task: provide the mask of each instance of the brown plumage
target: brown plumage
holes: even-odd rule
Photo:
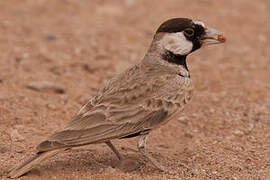
[[[116,154],[120,161],[124,159],[122,156],[110,142],[113,139],[119,139],[140,136],[138,142],[138,148],[142,154],[146,157],[158,168],[163,169],[145,150],[147,136],[152,130],[157,128],[164,124],[174,117],[179,115],[182,111],[186,103],[190,100],[192,92],[192,85],[188,69],[186,63],[186,56],[202,46],[205,42],[209,34],[204,26],[201,22],[178,18],[167,21],[161,25],[154,38],[149,50],[141,63],[116,76],[108,82],[106,86],[102,89],[85,105],[82,108],[63,129],[55,133],[39,144],[37,148],[38,152],[36,156],[14,167],[9,173],[9,177],[14,178],[18,177],[24,174],[40,163],[45,159],[54,155],[63,150],[73,147],[98,143],[106,143]],[[191,32],[184,32],[188,28],[193,28],[193,35],[198,37],[190,38]],[[204,29],[206,30],[202,32],[195,32],[199,25],[199,30]],[[185,43],[189,46],[191,43],[190,49],[186,48]],[[213,39],[212,35],[209,39]]]

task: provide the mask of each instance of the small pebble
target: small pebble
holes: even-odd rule
[[[46,39],[50,41],[56,40],[57,38],[58,37],[54,34],[51,34],[47,35]]]
[[[193,138],[193,135],[189,133],[185,133],[184,136],[188,138]]]
[[[235,130],[233,133],[235,135],[241,137],[244,135],[244,132],[243,132],[239,130]]]
[[[0,148],[0,152],[3,153],[7,152],[9,150],[5,147],[1,147],[3,148]]]
[[[47,104],[47,107],[52,110],[56,110],[57,108],[55,104]]]
[[[29,56],[29,54],[25,52],[25,53],[22,54],[22,56],[15,57],[15,59],[18,63],[25,59],[27,59]]]
[[[132,5],[134,2],[134,0],[124,0],[125,4],[130,5]]]
[[[23,57],[17,57],[15,58],[16,62],[21,62],[23,59]]]
[[[159,145],[155,146],[159,148],[162,149],[169,149],[169,146],[161,144]]]
[[[12,129],[10,134],[12,141],[20,141],[24,140],[24,137],[18,133],[20,132],[17,131],[17,129]]]
[[[20,149],[15,151],[18,153],[23,153],[25,151],[21,149]]]
[[[65,93],[64,87],[62,85],[48,81],[34,81],[36,82],[32,82],[27,85],[27,88],[37,91],[44,92],[48,91],[52,91],[56,93],[61,94]]]

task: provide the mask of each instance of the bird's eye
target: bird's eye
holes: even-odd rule
[[[188,37],[192,37],[194,34],[194,30],[191,28],[187,28],[186,30],[185,28],[184,34]]]

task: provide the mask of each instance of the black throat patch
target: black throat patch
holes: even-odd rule
[[[188,71],[189,71],[186,63],[186,59],[187,55],[177,55],[167,50],[166,50],[164,54],[162,56],[163,59],[170,63],[174,64],[181,65]]]

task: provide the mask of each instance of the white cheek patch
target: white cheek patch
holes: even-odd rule
[[[200,25],[205,28],[205,25],[202,21],[196,20],[191,21],[195,24]]]
[[[177,32],[179,33],[174,33],[166,34],[163,39],[162,42],[164,48],[169,51],[177,55],[186,55],[188,54],[192,51],[193,47],[193,43],[191,41],[187,40],[183,33],[184,32]]]

